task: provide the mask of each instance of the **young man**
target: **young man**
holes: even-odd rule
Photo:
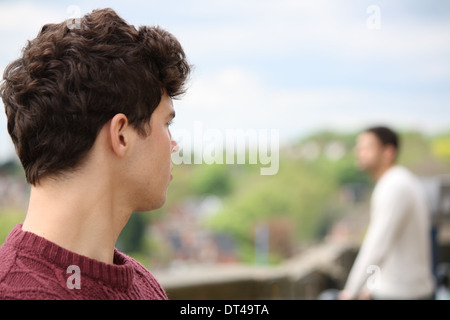
[[[371,201],[370,223],[364,240],[348,278],[344,289],[340,294],[340,299],[427,299],[432,298],[434,282],[431,268],[430,218],[423,189],[417,178],[407,169],[396,164],[396,160],[399,147],[398,137],[391,129],[384,127],[373,127],[362,133],[357,139],[356,154],[359,168],[368,172],[376,182]]]
[[[165,202],[167,189],[172,177],[171,153],[178,148],[171,136],[169,125],[175,115],[172,99],[182,94],[190,71],[183,49],[175,37],[161,28],[143,26],[138,29],[128,24],[111,9],[101,9],[86,15],[76,24],[66,22],[44,26],[36,38],[28,43],[21,58],[13,62],[6,68],[0,90],[7,116],[9,132],[31,187],[29,206],[24,222],[14,228],[0,249],[0,299],[167,299],[166,293],[149,271],[136,261],[115,249],[115,242],[133,211],[146,211],[160,208]]]

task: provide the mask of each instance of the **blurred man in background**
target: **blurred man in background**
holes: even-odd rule
[[[369,173],[376,183],[371,199],[370,223],[356,259],[348,277],[345,287],[339,294],[339,299],[432,299],[434,290],[434,279],[432,275],[432,265],[430,235],[430,218],[424,191],[418,179],[407,169],[396,164],[399,148],[399,140],[397,134],[387,127],[374,127],[368,129],[357,138],[356,155],[359,168]]]

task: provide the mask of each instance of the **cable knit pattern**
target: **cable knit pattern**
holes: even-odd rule
[[[24,299],[28,300],[61,299],[65,300],[74,299],[114,300],[139,299],[166,300],[167,296],[165,292],[153,275],[137,261],[115,249],[114,256],[114,264],[109,264],[83,256],[63,248],[33,233],[21,230],[22,224],[18,224],[13,229],[0,249],[0,299]],[[80,288],[70,288],[67,284],[69,278],[74,274],[67,268],[72,265],[78,266],[80,270]]]

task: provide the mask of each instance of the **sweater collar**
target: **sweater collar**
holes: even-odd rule
[[[131,260],[125,255],[114,249],[114,264],[108,264],[76,253],[66,249],[42,237],[30,232],[22,230],[22,224],[16,225],[8,236],[7,241],[16,248],[32,253],[41,259],[45,259],[53,264],[66,270],[70,265],[75,265],[80,268],[81,276],[89,277],[100,282],[105,285],[116,288],[120,290],[127,290],[133,282],[134,270]]]

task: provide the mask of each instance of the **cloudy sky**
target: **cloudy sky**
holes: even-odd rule
[[[196,122],[201,122],[204,129],[277,129],[282,143],[320,129],[357,130],[372,124],[384,123],[400,129],[417,129],[431,134],[450,129],[450,0],[348,0],[344,1],[328,0],[232,0],[96,1],[23,1],[0,1],[0,73],[12,59],[16,59],[26,41],[35,37],[43,24],[81,16],[96,8],[111,7],[128,22],[135,25],[159,25],[171,32],[180,40],[190,61],[195,67],[187,95],[175,103],[176,115],[174,131],[180,129],[192,131]],[[12,156],[13,150],[6,131],[6,119],[0,101],[0,161]]]

